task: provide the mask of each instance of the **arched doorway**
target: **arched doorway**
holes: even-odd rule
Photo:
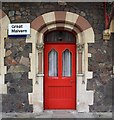
[[[62,30],[58,30],[50,32],[49,32],[45,35],[44,36],[44,109],[76,109],[76,43],[75,36],[70,32]]]
[[[76,57],[76,61],[75,59],[76,65],[75,67],[76,71],[76,79],[77,77],[76,86],[76,92],[75,96],[76,96],[75,108],[76,108],[78,112],[89,112],[89,105],[92,105],[93,103],[93,91],[91,90],[86,90],[87,82],[87,80],[92,78],[93,77],[93,73],[92,71],[88,71],[88,57],[91,57],[91,55],[92,54],[88,53],[88,43],[94,43],[94,34],[93,29],[87,20],[81,16],[74,13],[62,11],[56,11],[52,12],[46,13],[38,17],[34,20],[32,21],[31,26],[31,38],[27,39],[26,41],[30,43],[31,41],[32,45],[32,53],[30,54],[31,64],[31,70],[29,73],[29,79],[32,79],[33,81],[33,91],[32,93],[28,93],[29,99],[29,103],[34,105],[33,106],[34,112],[39,112],[43,110],[44,110],[44,73],[45,69],[44,64],[44,56],[45,44],[44,39],[45,33],[51,31],[58,30],[58,28],[62,28],[62,30],[66,30],[69,31],[75,35],[76,39],[77,52]],[[57,51],[55,49],[51,49],[54,51],[54,50]]]

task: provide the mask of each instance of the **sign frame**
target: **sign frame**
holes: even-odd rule
[[[12,23],[8,25],[8,36],[11,37],[9,36],[16,37],[17,36],[18,38],[18,36],[22,37],[26,36],[30,36],[30,23]]]

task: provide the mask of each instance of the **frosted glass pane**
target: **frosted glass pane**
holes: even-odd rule
[[[71,76],[72,72],[71,69],[72,71],[72,55],[70,51],[69,50],[65,50],[63,53],[62,58],[62,62],[63,66],[62,64],[63,67],[62,72],[62,76]]]
[[[49,57],[48,55],[49,59],[49,76],[58,76],[58,56],[57,52],[53,49],[49,52]]]

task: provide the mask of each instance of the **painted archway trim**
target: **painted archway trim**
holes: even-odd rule
[[[39,32],[45,27],[45,31],[51,29],[47,26],[49,26],[49,24],[53,24],[56,25],[57,28],[59,26],[58,23],[63,23],[61,27],[62,27],[66,28],[64,27],[68,25],[66,24],[71,24],[72,26],[72,30],[76,31],[75,30],[75,28],[78,28],[79,29],[78,33],[81,32],[82,32],[88,29],[89,28],[91,28],[91,26],[87,20],[81,16],[74,13],[62,11],[56,11],[52,12],[46,13],[40,16],[33,20],[31,24],[31,28],[32,28]],[[44,31],[41,32],[44,33]]]
[[[0,9],[0,26],[1,24],[0,28],[1,26],[0,35],[0,94],[7,94],[7,85],[5,83],[5,74],[7,73],[6,66],[4,66],[4,59],[5,55],[4,42],[4,38],[7,37],[7,29],[8,25],[10,22],[10,21],[7,15]],[[2,35],[1,33],[2,30]]]

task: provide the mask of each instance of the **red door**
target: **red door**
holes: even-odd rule
[[[74,44],[53,44],[49,43],[51,44],[45,44],[44,53],[44,74],[44,109],[76,109],[76,45]]]

